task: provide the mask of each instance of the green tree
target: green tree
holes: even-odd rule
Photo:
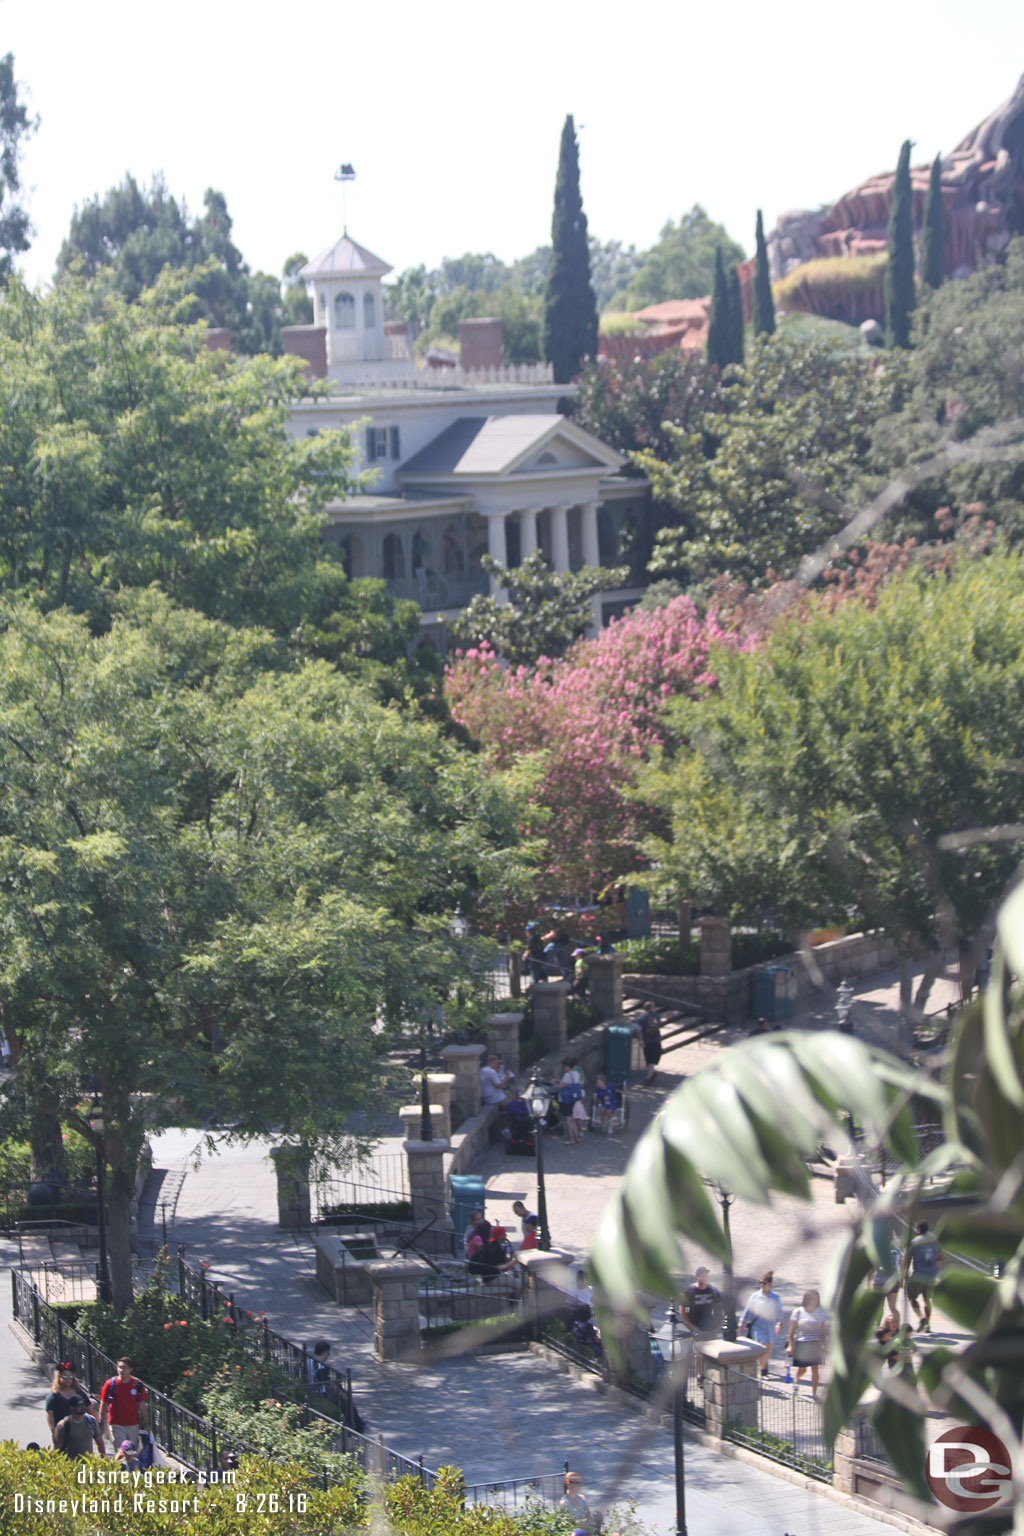
[[[544,305],[544,345],[546,358],[553,365],[555,382],[566,383],[575,378],[585,357],[595,355],[597,346],[597,309],[591,281],[587,225],[580,194],[578,152],[572,114],[566,117],[562,132],[552,220],[552,254]]]
[[[932,290],[940,287],[944,278],[942,175],[941,155],[937,154],[932,166],[924,210],[922,235],[921,266],[922,282]]]
[[[721,247],[715,252],[714,279],[707,345],[707,362],[721,371],[731,360],[731,323],[729,299],[729,289]]]
[[[0,58],[0,282],[12,272],[14,257],[30,248],[30,224],[28,214],[21,200],[20,159],[24,139],[34,131],[35,126],[18,94],[18,85],[15,79],[13,54],[9,53]]]
[[[755,335],[771,335],[775,329],[775,316],[767,249],[764,235],[762,212],[759,208],[757,212],[755,237],[756,261],[753,289],[753,330]]]
[[[252,273],[232,240],[232,222],[223,193],[210,188],[204,193],[204,214],[192,219],[185,203],[173,197],[159,174],[146,189],[128,174],[121,184],[77,207],[57,258],[57,278],[73,272],[97,278],[101,273],[113,290],[134,304],[168,266],[190,274],[186,284],[199,300],[199,312],[211,325],[229,329],[235,349],[250,355],[260,352],[281,353],[280,324],[295,322],[286,317],[280,282],[262,273]]]
[[[378,1091],[381,1049],[410,1021],[416,1025],[464,966],[450,931],[451,911],[487,887],[509,828],[506,809],[464,756],[431,725],[382,705],[323,661],[275,670],[271,636],[203,620],[150,591],[128,600],[107,634],[94,639],[83,619],[63,610],[43,616],[30,604],[6,605],[0,646],[0,926],[5,934],[0,999],[5,1031],[16,1040],[18,1085],[29,1102],[56,1103],[53,1112],[99,1148],[107,1163],[113,1300],[120,1311],[131,1297],[129,1203],[144,1132],[153,1122],[201,1124],[214,1113],[241,1139],[286,1130],[291,1141],[316,1148],[347,1145],[352,1112]],[[103,1133],[92,1132],[84,1113],[91,1092],[103,1099]]]
[[[448,625],[455,643],[463,648],[485,646],[504,657],[511,665],[533,666],[542,656],[553,659],[563,655],[573,641],[583,635],[593,619],[592,600],[597,593],[624,584],[629,568],[585,568],[577,572],[555,573],[549,568],[539,550],[534,552],[513,569],[506,569],[486,555],[480,563],[507,594],[507,600],[501,603],[493,596],[476,595],[462,614]]]
[[[911,343],[911,318],[915,303],[913,213],[910,173],[911,140],[905,140],[901,149],[892,191],[888,227],[888,262],[885,275],[886,328],[890,346],[907,349]]]
[[[968,986],[979,936],[1017,861],[1013,844],[961,841],[970,828],[1019,820],[1019,785],[1015,765],[1024,754],[1024,721],[1004,701],[1024,696],[1024,559],[1014,554],[958,563],[943,580],[913,572],[890,581],[873,610],[856,601],[776,626],[761,651],[716,657],[717,690],[699,705],[673,705],[673,729],[699,749],[667,767],[659,787],[672,813],[672,838],[660,855],[695,898],[733,916],[749,910],[754,886],[794,930],[851,909],[889,933],[905,960],[925,947],[936,965],[951,945],[959,945]]]
[[[731,376],[713,392],[696,394],[680,427],[665,422],[661,432],[671,445],[669,452],[641,451],[634,461],[648,477],[664,526],[658,534],[649,569],[654,576],[678,576],[686,582],[706,582],[725,571],[748,580],[761,580],[769,568],[788,576],[802,557],[841,529],[848,515],[834,498],[855,496],[862,481],[874,486],[869,455],[878,418],[891,408],[900,377],[899,367],[881,373],[831,339],[808,341],[779,332],[755,350],[743,375]]]
[[[729,338],[730,362],[742,366],[744,360],[744,317],[741,288],[738,268],[733,264],[728,273],[729,327]]]
[[[716,253],[721,248],[724,263],[731,264],[744,259],[744,250],[731,239],[723,226],[713,221],[700,205],[695,205],[676,222],[668,221],[662,230],[658,243],[640,258],[640,266],[627,291],[627,307],[633,309],[672,299],[701,298],[712,292]]]

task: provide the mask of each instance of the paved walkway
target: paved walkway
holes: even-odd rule
[[[312,1245],[276,1230],[276,1189],[266,1143],[235,1147],[217,1137],[215,1154],[196,1164],[199,1131],[162,1133],[154,1142],[155,1166],[165,1172],[167,1189],[181,1183],[168,1239],[186,1244],[189,1259],[210,1261],[215,1278],[248,1310],[266,1312],[274,1328],[299,1343],[322,1336],[332,1340],[335,1360],[351,1365],[360,1409],[387,1444],[430,1465],[459,1464],[470,1483],[560,1470],[566,1459],[582,1472],[592,1504],[634,1499],[644,1524],[668,1531],[675,1515],[670,1432],[604,1400],[591,1385],[562,1376],[529,1354],[428,1361],[424,1366],[382,1365],[372,1355],[372,1321],[368,1310],[336,1308],[315,1281]],[[687,1441],[687,1518],[691,1536],[825,1536],[865,1536],[891,1527],[754,1467]],[[711,1040],[667,1053],[655,1088],[633,1090],[630,1126],[622,1138],[587,1137],[577,1149],[549,1137],[545,1144],[549,1209],[555,1243],[586,1254],[602,1205],[619,1181],[629,1150],[670,1089],[685,1075],[711,1061],[725,1042]],[[795,1302],[806,1285],[819,1283],[828,1249],[850,1217],[832,1202],[832,1182],[822,1180],[812,1207],[779,1200],[767,1212],[738,1203],[731,1212],[738,1273],[755,1274],[770,1263],[776,1267],[784,1302]],[[5,1333],[12,1355],[0,1354],[9,1406],[0,1426],[20,1440],[40,1437],[43,1384]],[[511,1200],[535,1201],[535,1164],[515,1161],[494,1147],[479,1165],[488,1183],[488,1214],[511,1218]],[[883,1029],[892,985],[882,976],[864,992]],[[384,1150],[400,1147],[398,1136]]]

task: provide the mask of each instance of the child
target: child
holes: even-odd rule
[[[610,1134],[614,1134],[613,1120],[615,1112],[618,1106],[618,1097],[615,1089],[608,1084],[605,1076],[601,1074],[596,1077],[594,1096],[594,1103],[599,1128]]]

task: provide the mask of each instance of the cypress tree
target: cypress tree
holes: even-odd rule
[[[731,265],[728,274],[729,321],[730,344],[729,349],[729,361],[741,365],[744,361],[744,316],[741,287],[737,265]]]
[[[714,281],[707,345],[707,363],[723,368],[730,360],[730,317],[729,292],[721,246],[716,251]]]
[[[911,141],[907,139],[902,146],[893,187],[888,227],[888,263],[885,280],[886,326],[888,345],[903,348],[910,347],[911,315],[915,304],[913,222],[910,170]]]
[[[932,166],[929,187],[924,208],[921,259],[921,279],[929,288],[936,289],[941,285],[944,276],[943,261],[943,218],[941,168],[941,157],[937,154]]]
[[[562,133],[552,221],[552,251],[545,297],[544,337],[546,358],[553,365],[554,379],[561,384],[571,381],[579,372],[583,356],[596,354],[597,344],[597,306],[591,282],[586,216],[583,211],[579,185],[578,151],[572,114],[566,117]]]
[[[758,209],[756,221],[756,264],[753,288],[753,329],[755,336],[773,334],[775,329],[775,313],[767,251],[763,228],[762,212]]]

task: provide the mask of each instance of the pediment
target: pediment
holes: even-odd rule
[[[510,470],[514,475],[536,475],[558,470],[588,470],[607,471],[607,459],[592,451],[589,447],[572,440],[564,433],[558,433]]]

